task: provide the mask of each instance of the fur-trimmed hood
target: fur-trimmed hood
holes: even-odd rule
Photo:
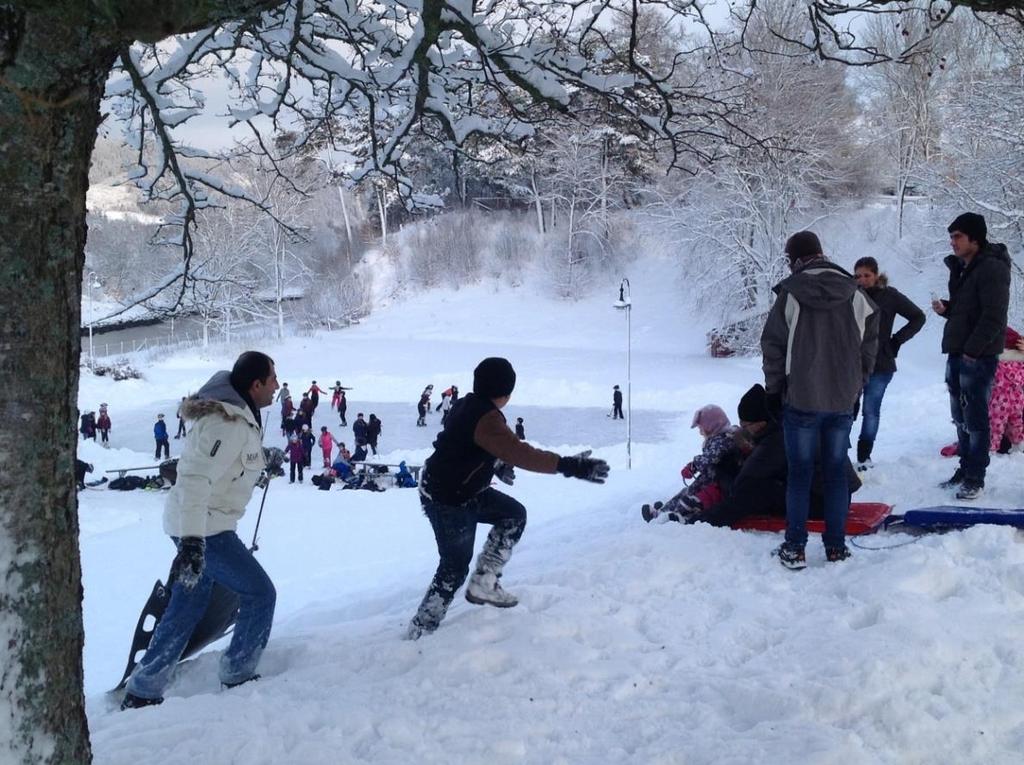
[[[180,408],[181,415],[184,419],[193,421],[205,416],[216,413],[227,420],[249,420],[245,413],[250,412],[248,404],[231,384],[229,371],[223,370],[214,374],[206,384],[195,394],[185,399]]]

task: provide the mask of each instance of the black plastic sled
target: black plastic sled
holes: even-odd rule
[[[205,612],[196,627],[179,660],[183,661],[230,632],[235,624],[239,608],[239,598],[236,593],[214,581],[209,602]],[[124,688],[133,670],[149,645],[153,634],[168,606],[171,594],[172,579],[169,575],[167,585],[157,580],[137,622],[125,672],[115,691]],[[146,629],[147,617],[153,617],[151,626]]]

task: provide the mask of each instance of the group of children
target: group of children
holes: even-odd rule
[[[81,415],[79,431],[84,439],[96,440],[97,431],[100,435],[102,444],[105,448],[109,448],[109,433],[112,427],[109,415],[107,403],[101,403],[98,417],[95,411],[90,411],[86,412]]]

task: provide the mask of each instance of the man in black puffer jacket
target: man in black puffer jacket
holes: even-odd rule
[[[950,271],[948,300],[935,300],[932,305],[934,311],[948,321],[943,331],[942,352],[947,354],[946,383],[949,391],[952,417],[957,429],[960,465],[952,477],[941,485],[945,488],[958,487],[957,499],[974,500],[982,494],[989,457],[988,448],[990,439],[988,409],[998,356],[1004,349],[1010,286],[1010,259],[1005,245],[988,242],[985,218],[977,213],[962,213],[948,227],[953,254],[943,260]]]
[[[475,369],[473,391],[450,408],[444,427],[434,443],[434,453],[426,460],[420,482],[421,505],[435,533],[440,559],[437,570],[405,637],[412,640],[436,630],[469,572],[478,522],[493,526],[466,589],[466,599],[473,604],[512,608],[519,601],[500,586],[501,573],[525,528],[526,510],[521,503],[489,486],[495,476],[509,485],[514,479],[513,467],[549,474],[557,473],[601,484],[609,474],[606,461],[589,458],[590,450],[568,458],[535,448],[517,438],[509,428],[500,410],[508,403],[515,384],[516,374],[507,359],[492,357],[483,360]]]

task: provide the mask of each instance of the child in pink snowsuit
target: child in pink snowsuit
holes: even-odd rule
[[[319,440],[319,444],[322,450],[323,456],[323,466],[327,468],[331,467],[331,455],[333,447],[336,442],[333,436],[328,430],[326,426],[322,426]]]
[[[683,467],[681,473],[684,480],[694,479],[692,483],[665,503],[657,502],[653,507],[645,504],[642,508],[642,516],[647,523],[660,516],[668,520],[681,521],[683,516],[708,509],[722,501],[723,495],[717,480],[716,469],[723,459],[737,452],[736,427],[731,425],[727,414],[717,405],[705,405],[695,413],[691,427],[699,429],[704,441],[702,452]]]
[[[1008,327],[1006,331],[1005,349],[998,359],[989,407],[990,429],[990,451],[998,451],[1005,431],[1012,447],[1018,447],[1024,440],[1024,343],[1020,334]]]

